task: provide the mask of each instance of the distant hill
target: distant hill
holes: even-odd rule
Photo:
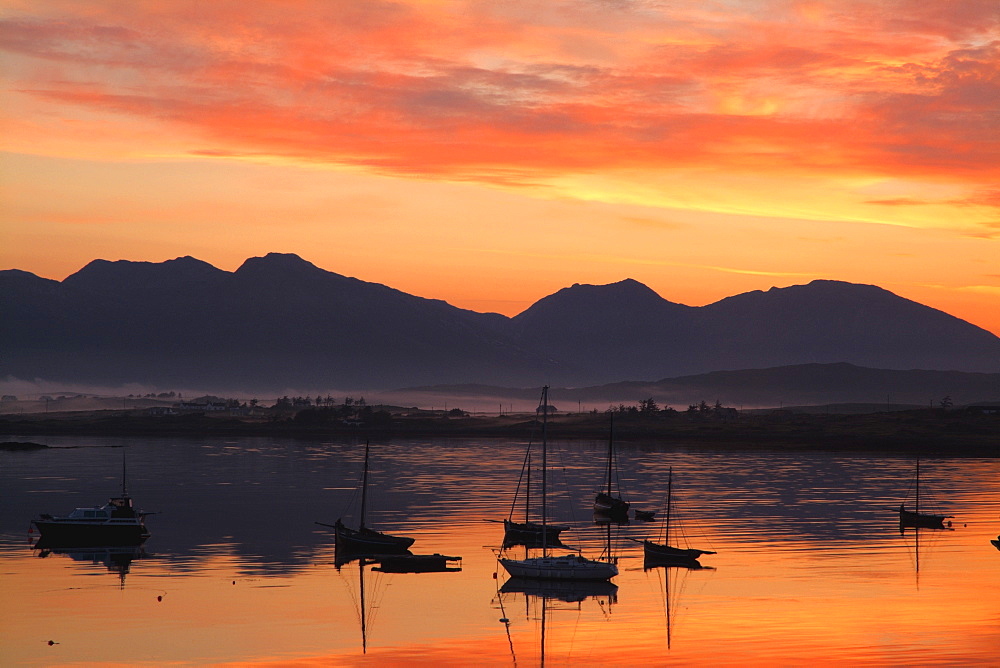
[[[151,385],[280,391],[284,388],[383,387],[442,379],[446,382],[481,377],[515,383],[552,374],[553,363],[516,345],[510,337],[497,333],[495,316],[458,309],[440,301],[420,298],[383,286],[324,271],[294,255],[273,254],[248,260],[234,273],[222,271],[189,257],[158,264],[95,261],[60,283],[17,271],[0,272],[0,292],[3,296],[3,319],[0,325],[0,346],[4,352],[0,376],[100,384],[139,383]]]
[[[718,401],[729,408],[779,407],[797,404],[816,406],[839,404],[863,404],[879,407],[938,407],[946,397],[956,406],[1000,402],[1000,373],[977,373],[954,371],[891,370],[866,368],[844,363],[812,364],[718,372],[663,379],[649,382],[631,381],[575,388],[551,387],[549,396],[556,407],[564,411],[603,409],[621,404],[632,405],[652,397],[660,408],[670,407],[682,411],[703,400],[711,405]],[[468,410],[494,410],[498,405],[513,402],[514,410],[527,410],[538,402],[539,388],[516,388],[480,385],[438,385],[403,389],[380,395],[383,400],[418,405],[452,405]]]
[[[689,307],[664,300],[642,284],[630,280],[606,286],[575,285],[543,299],[513,319],[519,343],[533,349],[547,349],[568,368],[586,370],[572,379],[578,383],[607,382],[624,379],[650,379],[715,371],[816,363],[844,362],[873,368],[1000,371],[1000,338],[969,323],[874,286],[819,280],[803,285],[745,293],[702,307]]]
[[[246,261],[236,272],[226,272],[189,256],[161,263],[96,260],[60,283],[17,270],[0,271],[0,378],[108,385],[132,383],[164,389],[181,388],[269,393],[287,390],[378,389],[419,385],[470,383],[524,387],[543,383],[581,387],[624,381],[648,381],[732,370],[839,363],[879,369],[1000,372],[1000,338],[969,323],[875,287],[832,281],[740,294],[700,308],[669,302],[633,279],[603,286],[574,285],[544,298],[514,318],[474,312],[323,270],[295,255],[273,254]]]

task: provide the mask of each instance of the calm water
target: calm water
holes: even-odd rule
[[[0,454],[0,652],[5,665],[98,664],[199,664],[531,666],[544,664],[586,666],[800,664],[997,665],[1000,645],[1000,553],[988,542],[1000,532],[1000,459],[922,460],[922,501],[954,516],[953,530],[900,534],[893,513],[912,481],[914,462],[905,458],[793,452],[657,449],[627,443],[619,446],[625,492],[636,508],[661,508],[668,467],[673,466],[678,517],[694,546],[719,552],[701,558],[704,569],[643,569],[640,540],[657,532],[657,523],[614,527],[610,538],[621,572],[612,586],[578,588],[567,592],[511,591],[494,558],[503,531],[496,523],[509,509],[526,443],[502,440],[401,440],[373,444],[370,525],[416,538],[414,552],[462,556],[459,573],[384,574],[354,562],[335,568],[332,536],[313,521],[350,520],[357,512],[363,444],[250,438],[237,440],[34,438],[61,449]],[[120,489],[121,448],[128,445],[129,490],[143,510],[159,512],[147,521],[153,534],[141,551],[124,554],[94,551],[40,553],[30,548],[29,520],[40,512],[61,513],[102,502]],[[594,525],[589,506],[604,474],[605,443],[567,443],[551,442],[550,515],[574,527],[563,539],[597,558],[608,542],[608,532]]]

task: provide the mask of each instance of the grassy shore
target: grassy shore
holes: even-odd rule
[[[1000,456],[1000,415],[977,415],[965,411],[917,410],[848,415],[775,412],[745,415],[725,421],[679,413],[642,414],[634,413],[615,414],[615,440],[656,444],[706,446],[905,451],[945,455]],[[0,416],[0,434],[21,436],[62,435],[157,436],[183,435],[328,437],[353,435],[382,440],[394,437],[500,437],[526,439],[540,434],[533,415],[475,416],[447,414],[439,411],[377,412],[364,421],[307,421],[296,419],[294,413],[241,416],[202,413],[155,416],[141,410],[102,410],[75,412]],[[601,440],[608,438],[609,417],[602,413],[567,413],[549,418],[550,438]]]

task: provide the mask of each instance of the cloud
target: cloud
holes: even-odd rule
[[[987,2],[931,3],[934,7],[865,2],[792,4],[766,13],[680,2],[666,11],[655,3],[565,3],[546,11],[487,3],[293,3],[289,6],[175,3],[169,10],[151,2],[95,6],[88,12],[69,2],[34,7],[0,23],[0,47],[16,57],[12,89],[35,100],[91,113],[150,120],[195,133],[192,155],[273,156],[353,166],[396,175],[474,180],[505,185],[539,183],[558,175],[620,169],[795,173],[936,178],[980,183],[1000,174],[996,103],[1000,96],[1000,41],[975,46],[941,41],[986,37],[999,25]],[[918,200],[870,200],[882,206],[916,206]]]

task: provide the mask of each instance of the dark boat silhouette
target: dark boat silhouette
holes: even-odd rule
[[[110,498],[103,506],[77,508],[65,516],[54,516],[50,514],[41,514],[31,522],[49,547],[140,545],[151,535],[144,523],[146,516],[154,514],[138,511],[127,491],[125,461],[123,451],[122,492],[120,496]]]
[[[346,553],[353,553],[357,555],[367,555],[405,552],[416,540],[409,537],[395,536],[377,531],[366,526],[366,510],[367,500],[370,445],[366,441],[364,460],[364,464],[361,487],[361,505],[359,525],[357,529],[353,529],[344,525],[340,517],[333,525],[317,521],[316,524],[334,529],[336,550]]]
[[[647,539],[643,541],[644,560],[650,564],[674,565],[699,567],[697,559],[704,554],[716,554],[712,551],[692,548],[681,548],[670,545],[670,534],[672,499],[672,466],[668,473],[668,481],[666,501],[665,519],[661,528],[662,543],[657,543]]]
[[[525,454],[518,486],[515,492],[508,517],[503,520],[504,530],[503,547],[521,545],[532,547],[542,547],[543,539],[551,546],[561,546],[558,535],[571,527],[565,525],[543,524],[531,520],[531,456],[532,444],[530,440]],[[519,495],[522,481],[524,482],[524,522],[516,522],[513,518]]]
[[[909,528],[946,529],[945,520],[952,516],[923,513],[920,512],[920,463],[918,458],[916,463],[915,482],[915,507],[914,511],[909,511],[905,509],[905,503],[901,503],[897,511],[899,518],[900,529]]]
[[[606,516],[612,521],[627,520],[630,504],[621,498],[620,490],[616,497],[613,492],[613,475],[616,461],[614,443],[613,418],[612,414],[608,448],[606,471],[606,489],[596,495],[593,508],[595,512]]]
[[[427,555],[413,554],[389,555],[376,555],[371,557],[371,561],[377,561],[379,565],[372,569],[387,573],[416,573],[439,572],[453,572],[462,571],[461,567],[453,562],[461,562],[461,557],[443,555],[436,553]]]
[[[618,575],[618,567],[611,563],[589,559],[580,555],[570,554],[562,556],[553,556],[549,554],[547,511],[547,445],[548,385],[542,388],[541,406],[543,413],[542,436],[542,525],[541,556],[518,559],[499,557],[499,562],[511,577],[550,580],[607,580]]]

